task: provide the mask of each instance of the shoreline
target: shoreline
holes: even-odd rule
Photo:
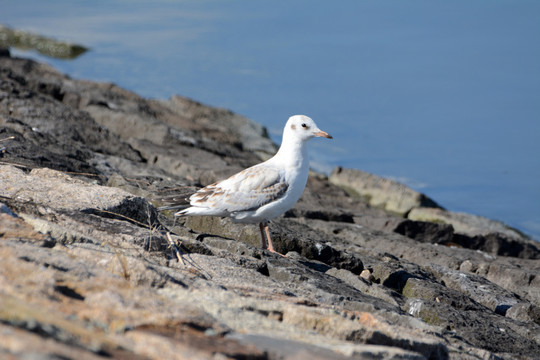
[[[272,155],[276,148],[261,125],[228,110],[211,107],[177,95],[167,100],[148,100],[113,84],[73,79],[37,62],[4,56],[0,58],[0,140],[0,182],[1,221],[0,230],[0,283],[7,284],[0,296],[2,307],[0,332],[15,332],[22,342],[38,341],[29,324],[39,324],[41,339],[49,339],[52,353],[91,356],[158,358],[197,354],[201,358],[212,358],[217,354],[232,358],[291,358],[302,351],[312,358],[351,359],[367,356],[390,359],[534,358],[540,349],[540,268],[540,245],[501,223],[480,217],[444,211],[436,202],[404,185],[356,170],[336,168],[329,177],[312,172],[300,202],[271,226],[275,249],[290,256],[282,259],[260,250],[257,227],[237,225],[225,219],[200,217],[178,220],[155,210],[161,197],[209,184]],[[22,358],[32,351],[48,351],[9,347],[0,343],[0,352]],[[172,252],[167,231],[181,254]]]

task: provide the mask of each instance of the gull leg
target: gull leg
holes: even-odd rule
[[[273,245],[269,231],[268,223],[265,223],[263,227],[266,235],[267,243],[267,249],[271,252],[277,253],[274,248]]]
[[[269,231],[268,222],[263,222],[265,223],[259,223],[259,227],[261,232],[262,244],[262,249],[270,251],[283,257],[288,257],[276,251],[275,252]]]
[[[260,233],[261,231],[261,237],[262,249],[268,249],[268,246],[265,234],[265,224],[261,223],[259,223]]]

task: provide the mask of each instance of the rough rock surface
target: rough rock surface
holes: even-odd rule
[[[440,207],[434,200],[395,181],[354,169],[344,169],[338,166],[329,177],[330,182],[341,187],[353,196],[359,197],[375,207],[381,208],[389,212],[405,218],[398,221],[393,221],[382,224],[370,224],[370,226],[379,229],[388,229],[421,242],[427,242],[448,245],[455,245],[484,251],[492,254],[535,259],[539,259],[540,247],[537,242],[532,241],[517,230],[509,227],[503,223],[475,215],[448,211]]]
[[[360,170],[352,169],[346,169],[338,167],[330,174],[329,181],[334,184],[343,187],[351,193],[362,197],[372,206],[380,207],[388,211],[401,215],[405,215],[414,208],[422,206],[435,207],[439,207],[434,201],[423,194],[413,190],[404,185],[392,180],[380,177]]]
[[[300,203],[270,225],[276,248],[289,257],[285,258],[261,250],[257,227],[232,224],[228,219],[210,218],[173,219],[170,212],[158,213],[154,206],[167,195],[186,193],[269,157],[275,149],[262,127],[227,110],[213,108],[176,96],[167,101],[147,100],[114,85],[70,79],[49,67],[27,60],[0,56],[0,358],[21,359],[503,359],[537,359],[540,352],[540,270],[538,245],[526,238],[494,230],[462,233],[450,222],[426,222],[395,215],[350,194],[321,175],[312,174]],[[391,187],[377,191],[391,199]],[[427,203],[420,201],[402,214]],[[397,187],[400,192],[413,190]]]
[[[80,45],[67,42],[61,41],[23,30],[13,29],[3,25],[0,25],[0,53],[2,50],[6,51],[10,47],[16,47],[27,50],[29,49],[33,49],[46,56],[64,59],[72,59],[79,56],[88,50],[88,49]]]

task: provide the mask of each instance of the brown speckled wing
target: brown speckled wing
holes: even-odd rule
[[[230,213],[253,210],[278,199],[286,193],[288,186],[282,175],[278,170],[271,168],[259,166],[254,166],[236,174],[227,179],[220,182],[209,185],[191,196],[190,199],[191,206],[219,209]]]

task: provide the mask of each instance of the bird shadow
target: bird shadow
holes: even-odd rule
[[[235,240],[237,239],[226,237],[224,237],[219,235],[204,233],[198,234],[195,240],[202,242],[206,239],[209,238],[214,238],[228,240]]]

